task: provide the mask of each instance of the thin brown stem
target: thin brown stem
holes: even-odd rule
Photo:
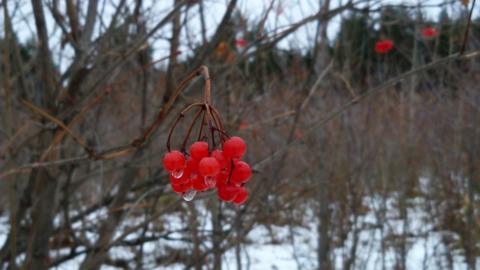
[[[200,127],[199,129],[198,138],[197,136],[197,141],[200,141],[202,138],[203,130],[205,123],[206,114],[206,110],[203,110],[203,114]]]
[[[206,112],[206,122],[208,126],[211,137],[213,147],[215,148],[216,147],[216,143],[215,141],[213,128],[212,121],[212,114],[210,108],[210,107],[206,102],[205,106]]]
[[[185,151],[186,145],[187,143],[193,128],[195,125],[195,124],[199,118],[201,114],[204,110],[202,107],[195,115],[193,120],[190,126],[189,127],[182,144],[181,149],[184,153]]]
[[[220,134],[220,138],[223,143],[225,140],[225,138],[229,138],[229,135],[224,131],[218,128],[214,127],[212,129]]]
[[[206,66],[202,66],[199,68],[199,72],[203,77],[205,81],[204,90],[204,103],[207,104],[211,104],[211,82],[208,69]]]
[[[182,112],[176,119],[174,123],[170,129],[169,132],[167,140],[166,147],[169,153],[171,150],[170,146],[171,142],[171,138],[174,130],[178,123],[184,118],[184,114]]]
[[[217,127],[225,133],[225,129],[223,124],[221,120],[220,113],[213,107],[211,107],[212,113],[213,111],[212,115],[216,123]]]
[[[171,142],[173,132],[178,123],[185,117],[185,114],[193,108],[198,106],[202,107],[204,105],[201,103],[194,103],[189,105],[184,109],[180,113],[170,129],[169,133],[168,131],[167,148],[168,152],[170,152],[170,140]],[[190,131],[196,120],[200,114],[203,110],[203,108],[201,108],[195,117],[187,135],[187,139],[186,137],[183,145],[182,143],[182,151],[186,152],[185,151],[185,141],[188,140],[188,136],[190,136]]]

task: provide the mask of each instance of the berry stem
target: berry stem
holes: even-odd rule
[[[203,103],[194,103],[188,106],[182,111],[170,130],[167,141],[167,148],[170,152],[171,138],[174,130],[179,122],[191,108],[198,106],[202,108],[195,114],[192,122],[189,127],[182,143],[181,150],[185,153],[185,148],[192,131],[201,114],[203,114],[201,120],[198,136],[198,141],[202,140],[206,137],[206,141],[212,143],[209,150],[211,151],[218,146],[215,137],[215,131],[217,131],[221,144],[228,136],[225,131],[219,112],[211,105],[211,81],[208,69],[206,66],[202,66],[196,70],[196,76],[202,76],[204,80],[204,92]],[[208,125],[208,130],[204,132],[204,126]]]
[[[203,130],[205,123],[206,111],[203,109],[202,108],[203,113],[201,123],[199,130],[197,141],[200,141],[202,138]]]
[[[193,120],[190,126],[189,127],[182,144],[181,150],[183,151],[181,152],[185,152],[186,145],[190,136],[192,130],[194,126],[201,114],[204,110],[202,107],[195,115]]]
[[[212,116],[214,120],[216,123],[217,128],[222,132],[222,134],[226,135],[227,139],[229,137],[225,131],[225,129],[221,120],[221,118],[219,112],[213,107],[211,107],[213,114],[212,112]],[[222,142],[223,142],[225,138],[222,138]]]
[[[201,74],[204,79],[205,82],[204,87],[204,103],[206,104],[210,104],[211,102],[211,80],[209,74],[208,68],[205,66],[201,66],[199,69],[199,73]]]
[[[177,124],[184,118],[184,114],[182,112],[176,119],[174,123],[170,129],[169,132],[167,140],[167,143],[166,146],[169,153],[171,150],[170,146],[171,142],[171,138],[174,130]]]
[[[186,113],[192,109],[194,107],[199,106],[203,106],[203,104],[201,103],[193,103],[185,108],[185,109],[181,111],[171,128],[170,128],[167,140],[167,144],[166,146],[168,151],[170,152],[171,150],[170,146],[171,144],[171,138],[175,128],[180,121],[184,118],[185,114]],[[202,110],[201,108],[200,112]]]
[[[185,108],[185,109],[180,112],[180,114],[184,114],[188,112],[191,109],[196,106],[202,107],[205,105],[202,103],[194,103],[192,104],[191,104]]]
[[[227,137],[227,138],[229,137],[227,133],[216,127],[213,127],[212,129],[222,135],[222,140],[223,138],[223,137]]]
[[[213,148],[216,148],[216,144],[214,136],[213,126],[212,123],[212,119],[213,119],[211,111],[210,106],[207,102],[205,105],[206,113],[206,118],[205,120],[208,125],[211,137],[211,141],[212,141]]]

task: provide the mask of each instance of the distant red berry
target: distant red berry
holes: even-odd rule
[[[200,160],[203,158],[208,156],[209,154],[209,147],[207,142],[199,141],[192,144],[189,149],[191,157],[199,161]]]
[[[246,145],[243,139],[239,137],[235,136],[234,136],[224,142],[223,147],[223,153],[226,158],[240,159],[245,153],[246,151]]]
[[[164,166],[167,171],[172,172],[179,170],[182,170],[185,166],[185,157],[181,152],[177,151],[172,151],[170,152],[169,152],[164,156],[163,163]]]
[[[238,38],[240,39],[235,40],[235,45],[239,48],[243,48],[247,46],[247,41],[243,38]]]
[[[215,158],[211,157],[206,157],[202,159],[201,160],[198,165],[198,171],[200,175],[205,176],[215,176],[219,173],[220,169],[220,167],[219,163]]]
[[[233,201],[236,204],[244,204],[247,200],[249,196],[249,194],[248,190],[244,187],[240,187],[238,190],[237,195]]]
[[[436,37],[438,33],[436,29],[432,27],[427,27],[423,29],[422,30],[422,36],[425,38],[431,38]]]
[[[233,168],[232,175],[232,181],[235,183],[243,183],[247,182],[250,178],[252,174],[251,168],[250,167],[247,163],[243,161],[238,161],[240,162],[236,162]]]
[[[236,197],[239,191],[239,188],[235,186],[227,185],[226,185],[218,188],[218,190],[217,194],[220,199],[226,202],[230,202],[234,200]]]
[[[244,121],[242,121],[237,128],[237,130],[241,131],[244,130],[248,129],[249,127],[249,126],[248,122]]]
[[[376,42],[375,47],[375,52],[379,54],[385,54],[389,52],[393,49],[394,43],[391,39],[384,39]]]

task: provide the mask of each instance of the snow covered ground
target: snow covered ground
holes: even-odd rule
[[[249,234],[249,238],[258,242],[245,248],[242,254],[243,269],[270,269],[274,270],[301,269],[316,269],[317,263],[316,253],[317,247],[317,234],[315,221],[311,220],[307,227],[293,228],[294,234],[294,245],[289,238],[289,229],[284,227],[273,227],[276,238],[285,240],[283,244],[272,244],[264,240],[269,239],[270,233],[263,227],[256,228]],[[410,237],[407,253],[407,270],[421,270],[448,269],[444,255],[445,247],[442,243],[442,233],[450,233],[446,232],[429,233],[432,227],[421,208],[422,203],[419,199],[409,213],[409,222],[407,234],[412,235],[421,235],[422,237]],[[358,226],[370,224],[371,229],[360,230],[358,237],[358,248],[353,269],[375,270],[380,269],[393,269],[398,252],[388,247],[384,255],[382,252],[381,229],[375,224],[376,220],[374,213],[370,212],[358,219]],[[338,247],[334,250],[332,260],[335,265],[335,269],[342,269],[345,260],[349,253],[353,240],[353,236],[351,232],[342,247]],[[401,234],[404,228],[403,222],[387,216],[387,221],[384,225],[384,232]],[[463,255],[459,253],[453,255],[453,269],[467,269]],[[225,269],[236,269],[234,250],[225,254]],[[387,214],[395,215],[395,210],[390,209],[393,204],[391,200],[387,200]],[[380,198],[367,198],[372,206],[380,202]]]
[[[445,255],[446,249],[441,238],[448,233],[450,237],[456,238],[452,233],[432,230],[432,221],[423,209],[426,203],[420,199],[412,200],[408,213],[408,220],[407,224],[398,218],[398,212],[394,207],[394,199],[388,199],[384,201],[378,197],[368,197],[364,200],[370,211],[358,218],[356,226],[359,228],[356,257],[352,269],[376,270],[381,269],[393,269],[399,253],[387,244],[382,255],[382,235],[400,235],[404,233],[409,234],[406,254],[407,270],[425,270],[448,269]],[[242,246],[240,253],[242,269],[263,270],[316,269],[317,263],[316,253],[317,247],[317,225],[315,217],[312,213],[305,218],[305,226],[292,228],[276,226],[272,226],[268,229],[264,226],[257,226],[246,236],[251,244]],[[155,268],[155,255],[161,255],[165,248],[175,248],[182,249],[189,248],[189,243],[181,239],[189,233],[182,231],[185,222],[179,214],[161,218],[167,221],[165,230],[178,231],[169,237],[180,240],[150,242],[144,245],[144,252],[154,255],[146,258],[145,267]],[[353,243],[353,233],[350,232],[341,246],[335,247],[332,253],[332,261],[337,269],[342,269]],[[237,269],[235,252],[233,248],[225,253],[223,259],[224,270]],[[114,248],[111,252],[112,258],[132,259],[133,255],[132,251],[126,248]],[[453,270],[467,269],[463,255],[459,252],[453,252]],[[207,211],[198,206],[199,216],[204,216],[200,222],[202,230],[211,230]],[[8,230],[8,220],[4,217],[0,217],[0,244],[4,243]],[[61,265],[56,269],[77,269],[84,256],[80,256]],[[385,220],[384,224],[378,224],[378,209],[384,206]],[[138,221],[132,219],[121,226],[134,225]],[[167,269],[183,269],[183,265],[172,265]],[[55,251],[52,255],[57,256],[63,251]],[[111,267],[102,267],[107,270],[116,269]],[[95,218],[101,218],[97,212]]]

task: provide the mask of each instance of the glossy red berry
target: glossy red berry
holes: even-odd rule
[[[186,169],[192,174],[196,175],[198,172],[198,161],[190,157],[186,162]]]
[[[182,170],[185,166],[185,157],[181,152],[177,151],[172,151],[170,152],[169,152],[164,156],[163,163],[164,166],[167,171],[172,172],[179,170]]]
[[[242,161],[237,161],[234,165],[232,173],[232,181],[235,183],[244,183],[248,181],[252,175],[252,171],[250,167],[246,162]]]
[[[205,157],[208,157],[209,153],[209,147],[207,142],[201,141],[199,141],[192,144],[189,149],[191,157],[199,161],[200,160]]]
[[[189,178],[188,180],[179,183],[173,182],[171,182],[171,186],[174,191],[178,193],[183,193],[187,191],[192,188],[192,182]]]
[[[198,165],[198,171],[201,176],[215,176],[219,173],[220,169],[220,167],[219,163],[215,158],[211,157],[206,157],[202,158]]]
[[[205,184],[204,177],[200,176],[198,176],[190,181],[192,181],[192,186],[196,191],[201,192],[208,190],[208,186]]]
[[[212,152],[211,157],[215,158],[218,162],[220,166],[220,169],[223,170],[227,168],[228,161],[227,160],[224,156],[223,153],[223,151],[217,149],[213,151]]]
[[[169,177],[172,184],[178,184],[186,182],[190,179],[190,172],[187,167],[183,172],[180,177],[175,177],[175,176],[172,172]]]
[[[240,187],[238,190],[237,195],[233,201],[233,203],[238,204],[244,204],[247,200],[249,196],[249,194],[248,190],[244,187]]]
[[[220,186],[218,189],[218,190],[217,194],[220,199],[226,202],[230,202],[234,200],[236,197],[238,193],[239,189],[239,187],[228,185],[224,185],[226,186]]]
[[[223,186],[227,185],[227,181],[229,174],[229,172],[219,172],[216,177],[216,184],[217,188],[219,188]]]
[[[239,159],[245,154],[246,150],[246,145],[243,139],[239,137],[235,136],[234,136],[224,142],[223,147],[223,153],[226,158],[237,159]]]

